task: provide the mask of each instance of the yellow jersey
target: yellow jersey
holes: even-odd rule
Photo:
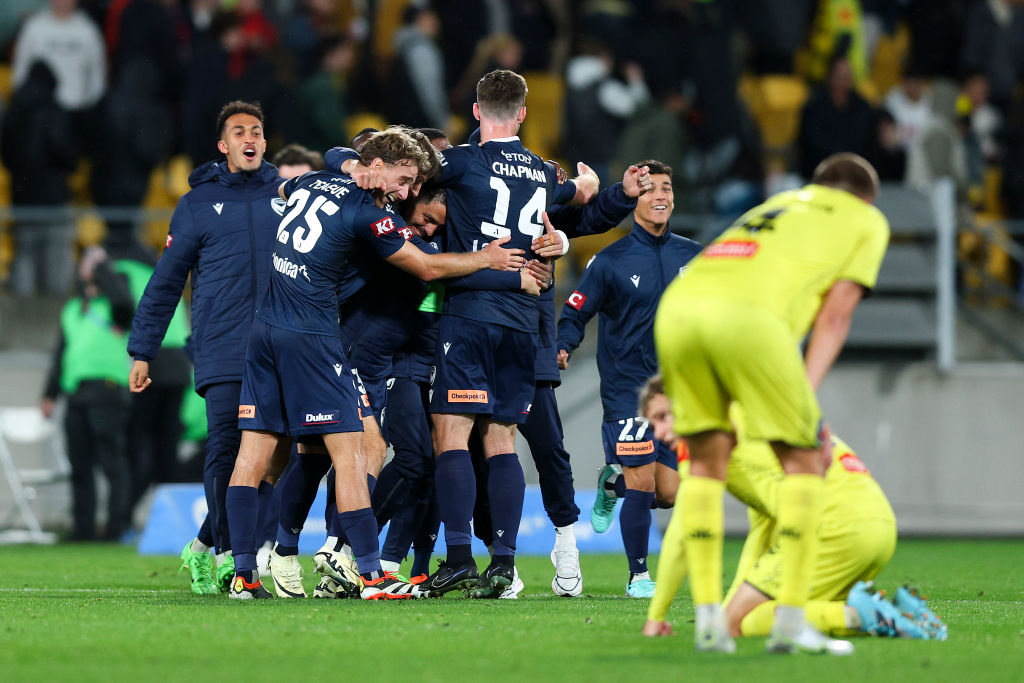
[[[700,253],[666,291],[665,299],[674,304],[680,302],[680,298],[739,302],[772,312],[787,325],[797,340],[806,334],[821,304],[822,298],[837,280],[851,280],[869,289],[874,287],[889,238],[889,222],[877,208],[846,191],[810,184],[800,189],[777,194],[745,214]]]

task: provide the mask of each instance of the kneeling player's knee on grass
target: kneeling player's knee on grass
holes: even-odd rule
[[[742,635],[742,622],[745,615],[741,610],[737,608],[735,601],[728,604],[725,608],[725,612],[726,624],[732,637],[739,637]]]

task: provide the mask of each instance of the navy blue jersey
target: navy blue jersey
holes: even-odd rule
[[[409,351],[408,361],[421,365],[415,370],[417,379],[428,377],[436,345],[436,306],[424,300],[444,296],[445,286],[454,291],[470,288],[500,291],[519,291],[521,284],[520,274],[515,271],[498,271],[487,269],[446,281],[447,285],[439,283],[431,287],[411,274],[386,264],[382,264],[374,270],[357,297],[352,297],[342,306],[340,315],[342,338],[351,344],[350,359],[366,379],[389,377],[396,353],[401,349]],[[429,255],[438,253],[445,247],[444,232],[430,243],[414,235],[409,238],[410,242]],[[420,333],[424,326],[433,327],[425,334]],[[360,272],[370,272],[365,267]]]
[[[411,233],[399,215],[389,206],[377,207],[371,194],[358,188],[350,177],[321,171],[294,178],[285,185],[288,203],[277,233],[270,282],[257,314],[264,321],[277,327],[303,333],[340,336],[338,317],[339,306],[361,288],[371,273],[366,264],[378,259],[386,259],[398,251]]]
[[[550,221],[555,228],[564,232],[569,239],[604,233],[623,222],[636,209],[637,199],[626,196],[621,182],[600,191],[592,201],[583,206],[556,205],[551,207],[548,212]],[[556,330],[556,318],[554,294],[555,288],[552,286],[540,294],[539,301],[540,324],[539,329],[539,348],[535,365],[536,382],[546,381],[560,384],[560,373],[557,363]]]
[[[127,351],[137,359],[150,360],[156,355],[181,296],[187,279],[191,276],[192,293],[190,346],[195,369],[195,387],[202,395],[210,385],[226,382],[240,382],[244,373],[246,341],[257,304],[267,286],[270,271],[266,268],[285,203],[276,194],[282,180],[274,166],[265,161],[256,172],[231,172],[223,159],[199,166],[187,179],[192,189],[180,199],[172,217],[165,249],[135,311]]]
[[[449,251],[465,252],[478,250],[492,240],[507,236],[511,238],[506,247],[525,249],[528,258],[532,258],[531,241],[545,232],[541,214],[553,204],[570,202],[577,190],[573,181],[558,184],[555,168],[523,147],[518,137],[492,139],[482,145],[464,145],[441,152],[440,184],[447,188]],[[538,329],[538,297],[523,293],[469,290],[448,292],[445,313],[482,322],[495,324],[535,334]]]
[[[601,381],[601,393],[605,422],[635,417],[637,413],[638,391],[646,380],[658,371],[653,331],[655,312],[664,290],[673,279],[702,248],[698,243],[669,232],[657,238],[636,223],[629,234],[600,251],[589,263],[576,289],[564,304],[557,329],[558,348],[573,352],[582,341],[586,324],[595,314],[599,314],[598,365]]]

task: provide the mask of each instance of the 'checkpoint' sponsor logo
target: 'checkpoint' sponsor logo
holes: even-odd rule
[[[320,412],[316,413],[306,413],[303,425],[332,424],[339,422],[335,417],[337,413],[323,413]]]
[[[566,303],[570,306],[579,311],[585,303],[587,296],[578,291],[574,291],[568,298]]]
[[[702,255],[706,258],[749,258],[755,255],[759,248],[759,244],[753,241],[733,240],[728,240],[723,242],[711,245],[705,249]]]
[[[374,232],[375,236],[379,237],[385,234],[392,232],[396,227],[394,221],[391,217],[385,217],[371,224]]]
[[[255,405],[239,405],[238,412],[238,418],[248,418],[250,419],[255,417]]]
[[[869,473],[868,469],[863,462],[855,455],[851,453],[846,453],[839,458],[842,465],[847,471],[857,473]]]
[[[448,395],[448,402],[453,403],[481,403],[486,404],[488,401],[488,393],[484,390],[449,390]]]
[[[616,445],[616,455],[621,456],[635,456],[648,455],[654,452],[655,448],[653,440],[641,442],[618,442]]]

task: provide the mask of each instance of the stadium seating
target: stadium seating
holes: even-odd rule
[[[862,302],[855,312],[846,348],[852,350],[932,352],[938,346],[938,286],[939,278],[937,218],[930,197],[922,192],[897,184],[885,184],[877,204],[890,221],[892,238],[880,271],[877,284],[870,298]]]
[[[754,117],[760,133],[766,154],[786,154],[794,143],[799,132],[800,114],[809,94],[807,85],[801,77],[787,74],[777,74],[758,77],[749,75],[742,77],[739,86],[739,93]]]
[[[524,76],[529,84],[529,90],[526,103],[528,114],[520,133],[524,145],[533,152],[546,159],[551,159],[557,155],[561,144],[562,110],[565,93],[565,84],[562,77],[545,72],[525,72]],[[570,175],[575,175],[574,169],[566,168]]]
[[[345,145],[362,130],[366,128],[373,128],[381,130],[387,127],[388,122],[382,115],[370,112],[361,112],[348,117],[345,122],[345,127],[347,139],[344,143]]]

